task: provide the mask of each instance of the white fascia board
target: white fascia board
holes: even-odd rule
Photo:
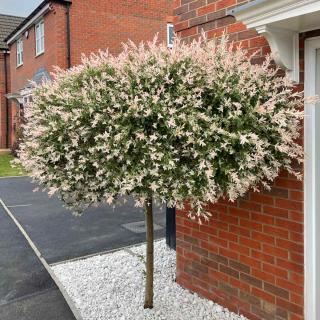
[[[249,28],[254,28],[258,26],[275,23],[275,22],[297,17],[318,11],[320,11],[320,0],[299,0],[301,1],[293,0],[270,0],[265,2],[259,3],[256,5],[249,6],[241,11],[241,6],[239,9],[231,10],[230,13],[235,16],[237,20],[241,21]]]
[[[49,3],[45,6],[34,16],[19,30],[10,38],[7,42],[8,45],[15,41],[16,40],[27,30],[34,24],[45,14],[49,11],[51,10],[50,7],[50,3]]]

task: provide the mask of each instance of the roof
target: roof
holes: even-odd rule
[[[4,41],[6,41],[6,42],[21,29],[35,16],[41,11],[41,9],[45,7],[48,3],[53,2],[66,4],[69,3],[69,4],[72,3],[72,0],[44,0],[44,1],[40,3],[36,9],[27,17],[21,21],[20,22],[16,28],[11,31],[5,38]]]
[[[0,14],[0,50],[3,49],[8,49],[8,47],[5,41],[5,39],[12,31],[16,29],[16,27],[26,18],[8,15]]]

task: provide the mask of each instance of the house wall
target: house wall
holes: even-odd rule
[[[28,38],[23,33],[23,65],[17,67],[17,47],[15,42],[10,45],[10,67],[11,87],[9,92],[17,92],[27,86],[32,79],[39,68],[45,68],[49,73],[53,71],[55,66],[59,66],[63,68],[67,68],[66,34],[65,30],[66,22],[66,9],[64,5],[57,3],[52,3],[52,10],[47,13],[43,18],[44,22],[45,38],[45,53],[36,56],[35,39],[35,25],[31,26],[28,30]],[[10,101],[10,145],[11,147],[16,139],[16,131],[20,124],[19,111],[19,107],[16,102]]]
[[[81,54],[83,53],[87,55],[100,49],[104,50],[108,48],[112,54],[119,54],[122,50],[121,42],[127,42],[129,38],[134,42],[138,43],[144,40],[152,40],[155,34],[159,33],[159,41],[166,41],[167,35],[166,25],[171,19],[173,8],[173,0],[137,0],[133,1],[125,0],[112,0],[108,1],[102,0],[93,0],[79,1],[73,1],[71,8],[71,28],[72,50],[72,64],[77,66],[81,61]]]
[[[129,39],[135,42],[139,42],[143,40],[152,40],[155,34],[159,32],[159,41],[167,41],[167,22],[172,22],[173,0],[148,1],[144,0],[114,0],[110,1],[100,0],[75,0],[70,7],[71,66],[81,63],[81,55],[109,48],[114,55],[122,51],[121,42],[125,42]],[[23,36],[24,46],[24,62],[22,66],[16,68],[16,42],[10,46],[11,53],[10,58],[11,70],[11,92],[16,92],[25,87],[38,69],[44,67],[51,73],[56,65],[66,69],[68,65],[67,56],[66,5],[52,2],[52,10],[44,16],[45,40],[45,53],[36,57],[35,52],[35,29],[33,25],[29,30],[29,38]],[[14,140],[14,132],[17,125],[17,103],[11,103],[11,124],[12,140]]]
[[[10,72],[10,55],[0,51],[0,149],[4,149],[7,148],[6,138],[7,126],[7,104],[6,106],[7,98],[5,97],[6,91],[6,85],[5,64],[6,59],[7,77],[7,89],[9,93],[11,89]],[[11,120],[10,122],[11,117],[10,102],[8,101],[9,116],[8,117],[9,123],[9,127],[11,127]],[[9,145],[12,140],[12,136],[13,135],[9,134]]]
[[[5,89],[5,55],[4,53],[0,51],[0,149],[2,149],[6,147],[6,106]]]
[[[181,211],[177,212],[177,282],[183,286],[246,316],[251,320],[274,319],[302,320],[304,311],[304,267],[303,182],[297,180],[286,172],[282,172],[275,182],[271,191],[259,193],[250,192],[243,198],[233,203],[222,201],[210,207],[212,217],[209,222],[201,225],[191,221],[186,217],[186,212]],[[240,22],[236,22],[234,17],[227,15],[226,10],[247,1],[225,0],[176,0],[174,12],[175,30],[188,43],[204,31],[209,38],[221,36],[225,31],[236,44],[241,42],[244,48],[257,53],[252,63],[261,63],[264,57],[270,50],[266,39],[258,35],[255,30],[249,30]],[[303,88],[303,56],[304,38],[319,35],[319,30],[301,35],[300,45],[301,69],[301,83],[297,87],[298,91]]]
[[[72,66],[81,63],[81,55],[109,48],[112,53],[116,54],[122,51],[121,43],[130,39],[135,42],[153,39],[154,35],[158,32],[160,41],[166,41],[167,33],[166,25],[172,18],[173,0],[150,1],[140,0],[139,1],[117,0],[112,1],[96,0],[79,0],[73,2],[70,8],[71,48]],[[10,46],[10,61],[12,68],[12,91],[16,91],[24,87],[39,68],[45,67],[49,72],[53,71],[53,66],[57,65],[62,68],[67,68],[67,44],[66,21],[66,6],[58,3],[52,3],[52,10],[44,16],[45,30],[45,53],[36,57],[35,50],[35,29],[33,25],[29,30],[29,38],[23,36],[24,54],[24,62],[22,66],[16,68],[16,42]]]
[[[10,47],[11,82],[11,91],[15,92],[25,87],[32,78],[37,70],[44,67],[50,72],[52,72],[55,65],[59,65],[61,67],[66,67],[67,63],[66,52],[66,38],[65,31],[66,21],[65,6],[57,3],[52,5],[53,10],[47,13],[44,17],[45,41],[45,51],[43,54],[36,56],[35,39],[35,26],[30,27],[28,38],[23,35],[23,65],[17,67],[16,57],[17,47],[15,41]]]

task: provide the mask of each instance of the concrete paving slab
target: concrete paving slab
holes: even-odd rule
[[[144,214],[142,208],[135,208],[133,201],[129,199],[128,203],[114,209],[107,205],[103,205],[97,208],[89,208],[82,217],[74,217],[69,211],[65,209],[60,201],[55,197],[49,198],[46,193],[32,191],[37,186],[31,183],[31,179],[27,177],[16,178],[0,179],[0,194],[2,199],[16,218],[26,231],[46,260],[49,264],[93,254],[143,242],[145,241],[145,234],[132,232],[121,225],[144,220]],[[155,237],[160,238],[165,236],[165,207],[161,208],[155,208],[155,216],[154,223],[164,228],[155,231]]]
[[[64,298],[54,282],[44,267],[15,224],[2,207],[0,207],[0,287],[0,320],[52,320],[61,319],[74,320],[75,318]],[[58,319],[57,315],[61,315]]]

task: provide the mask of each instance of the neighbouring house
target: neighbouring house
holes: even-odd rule
[[[320,320],[320,110],[312,104],[305,104],[304,132],[300,137],[305,149],[304,180],[300,182],[283,171],[275,182],[271,191],[259,193],[250,192],[243,198],[234,203],[223,201],[211,206],[212,218],[210,222],[202,225],[190,221],[183,212],[177,212],[177,282],[183,286],[221,304],[254,320],[263,319]],[[229,40],[239,43],[251,53],[257,51],[252,63],[262,63],[266,54],[272,52],[276,63],[295,81],[299,90],[305,90],[305,96],[320,94],[320,1],[310,0],[254,0],[250,1],[236,0],[175,0],[174,23],[175,31],[186,41],[191,41],[204,31],[209,38],[219,37],[224,33],[229,34]]]
[[[19,126],[19,119],[24,107],[32,98],[30,94],[32,86],[30,80],[38,83],[45,79],[50,79],[50,74],[56,65],[64,69],[81,63],[81,55],[108,49],[114,54],[120,53],[122,49],[122,42],[126,42],[130,39],[135,42],[150,40],[158,33],[160,41],[168,41],[168,45],[171,46],[173,31],[172,20],[173,0],[154,0],[150,1],[140,0],[131,1],[125,0],[78,0],[74,1],[68,0],[45,0],[24,20],[7,36],[6,41],[11,53],[10,58],[10,67],[11,89],[7,96],[10,102],[9,146],[14,142],[16,130]]]
[[[0,14],[0,149],[9,147],[8,135],[9,136],[8,132],[9,126],[8,127],[9,117],[9,105],[7,100],[5,96],[10,90],[9,54],[10,54],[8,44],[3,40],[25,19],[21,17],[12,16],[8,15]]]

